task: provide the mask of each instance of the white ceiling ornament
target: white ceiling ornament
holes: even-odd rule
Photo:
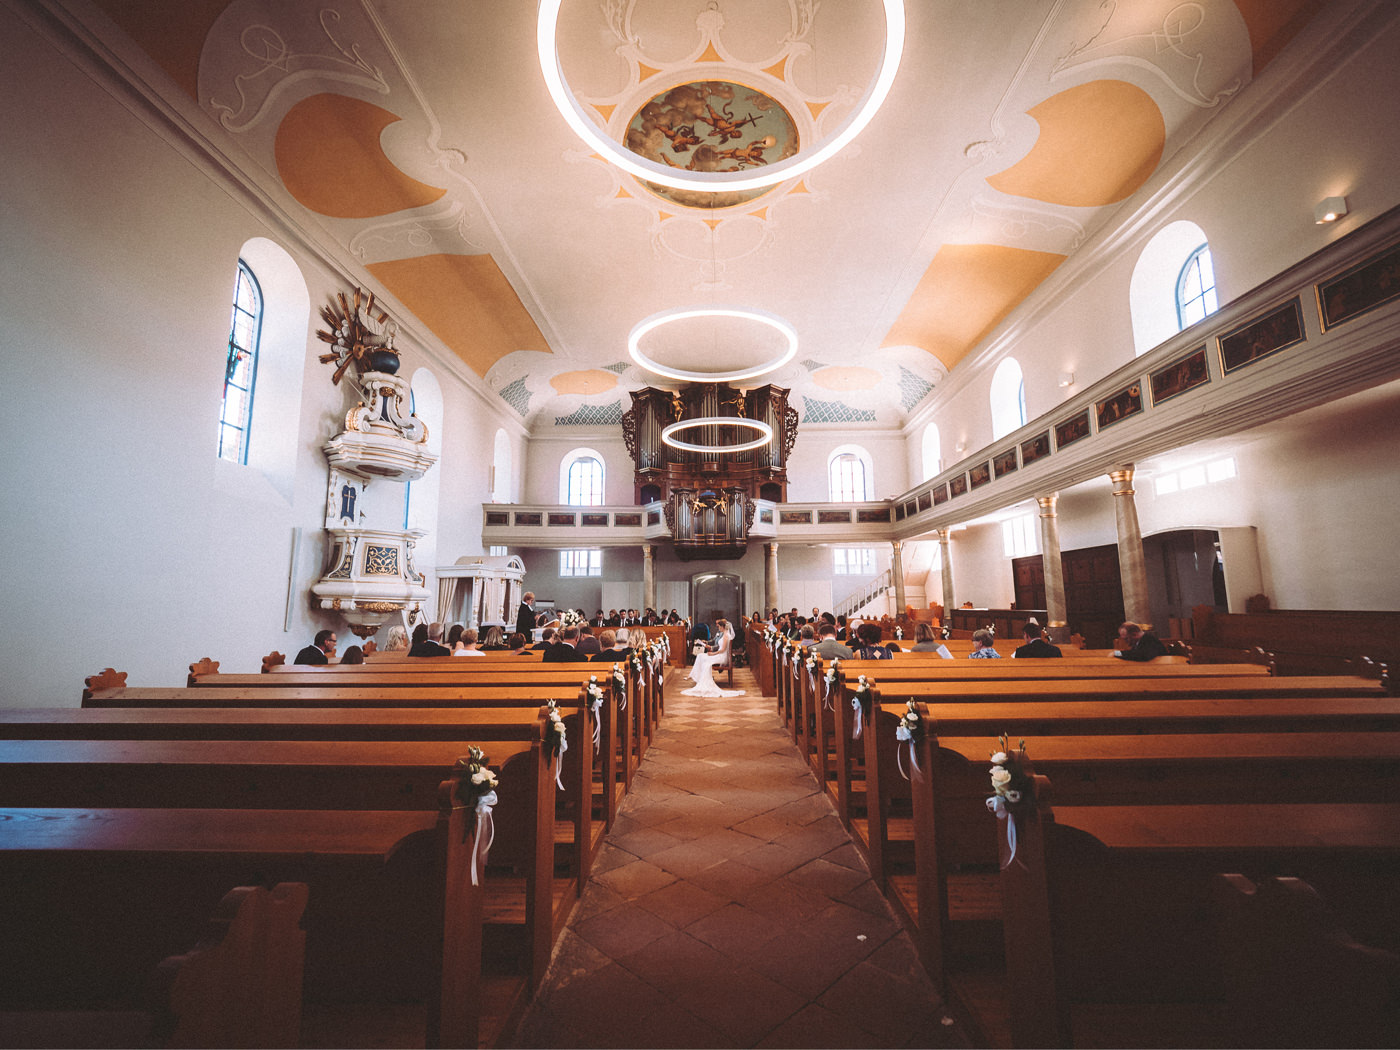
[[[724,24],[717,5],[711,5],[696,22],[702,36],[701,44],[683,62],[669,63],[642,56],[630,24],[630,8],[625,26],[613,19],[613,31],[625,42],[619,50],[629,61],[631,81],[623,91],[606,99],[589,99],[587,108],[567,85],[557,46],[557,28],[563,0],[540,0],[537,30],[537,49],[542,72],[553,102],[574,132],[605,159],[640,180],[679,190],[711,193],[763,189],[804,174],[833,156],[853,140],[875,115],[892,86],[903,51],[905,28],[903,0],[881,0],[886,25],[878,69],[854,110],[831,134],[818,138],[807,116],[807,103],[817,101],[800,96],[788,82],[769,71],[784,66],[788,59],[811,50],[796,34],[810,31],[812,10],[808,7],[794,7],[794,31],[784,38],[780,52],[758,63],[702,60],[708,49],[724,59],[717,33]],[[793,156],[757,167],[733,171],[693,171],[647,160],[621,144],[628,124],[644,103],[666,87],[719,79],[734,75],[783,104],[798,125],[804,147]],[[598,125],[604,109],[612,111],[606,127]]]
[[[675,308],[654,314],[635,325],[628,338],[628,351],[633,360],[651,372],[671,379],[709,383],[731,382],[760,376],[784,366],[797,355],[798,334],[786,320],[768,312],[734,307]],[[713,367],[702,369],[692,367],[701,361]],[[642,341],[651,334],[644,351]]]
[[[664,427],[661,433],[661,442],[678,449],[707,454],[740,452],[762,447],[772,442],[773,430],[766,422],[739,417],[701,417],[676,422]],[[684,431],[705,426],[721,426],[752,430],[758,435],[746,442],[703,444],[681,440],[674,435]]]

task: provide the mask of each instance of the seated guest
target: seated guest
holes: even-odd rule
[[[362,665],[364,662],[364,653],[361,647],[356,645],[351,645],[344,653],[339,661],[340,665]]]
[[[812,623],[807,623],[800,628],[798,637],[799,641],[799,645],[803,648],[810,648],[816,644],[816,633]]]
[[[835,617],[836,631],[835,637],[839,641],[848,642],[848,628],[846,615],[842,614]]]
[[[527,646],[527,640],[525,636],[519,632],[514,632],[506,639],[506,645],[509,652],[513,655],[525,655],[530,651]]]
[[[577,649],[581,658],[587,658],[591,657],[601,650],[600,639],[593,634],[589,627],[581,627]]]
[[[617,609],[610,609],[607,617],[606,626],[613,627],[621,626],[621,617]]]
[[[642,652],[648,644],[645,630],[641,626],[636,626],[625,632],[618,631],[618,643],[626,646],[630,652]]]
[[[453,657],[470,657],[485,656],[478,643],[478,634],[475,629],[467,628],[462,631],[456,646],[452,651]]]
[[[588,659],[576,651],[579,632],[577,626],[571,625],[564,628],[553,645],[544,651],[542,662],[571,662]]]
[[[878,623],[868,622],[861,624],[856,633],[860,644],[854,651],[855,657],[859,659],[891,659],[891,654],[889,650],[882,642],[882,629]]]
[[[936,639],[931,623],[921,621],[915,625],[915,642],[910,650],[914,652],[937,652],[943,659],[953,659],[952,655],[948,648]]]
[[[826,660],[837,659],[851,659],[854,655],[852,649],[844,643],[836,640],[836,630],[834,622],[824,620],[818,625],[817,632],[820,638],[811,648],[811,653]]]
[[[430,624],[419,623],[414,629],[412,640],[413,643],[407,654],[410,657],[424,657],[447,656],[452,652],[438,641],[442,638],[443,626],[440,622]]]
[[[969,654],[970,658],[989,659],[997,659],[1001,657],[994,647],[994,637],[991,631],[984,629],[978,629],[972,634],[973,651]]]
[[[1166,648],[1152,631],[1144,631],[1140,625],[1131,621],[1121,624],[1118,630],[1119,650],[1114,655],[1122,659],[1140,662],[1147,661],[1167,654]]]
[[[302,665],[326,665],[329,661],[329,656],[335,652],[337,640],[336,632],[332,630],[322,630],[315,635],[313,643],[300,650],[295,659],[293,664]]]
[[[535,651],[547,651],[556,641],[557,632],[555,628],[548,627],[543,629],[540,642],[533,644],[530,648]]]
[[[1062,658],[1063,654],[1059,647],[1051,644],[1042,637],[1042,628],[1036,620],[1032,619],[1023,626],[1023,635],[1026,639],[1026,643],[1014,650],[1012,658]]]
[[[384,649],[385,652],[406,652],[409,647],[408,635],[406,629],[401,625],[394,625],[389,628]]]
[[[465,625],[459,623],[453,625],[448,631],[446,639],[444,643],[449,650],[455,653],[461,646],[461,637],[465,629]]]
[[[682,619],[679,614],[677,609],[673,607],[669,612],[666,619],[666,624],[676,625],[681,623]]]
[[[507,651],[506,639],[503,628],[499,625],[493,625],[488,628],[480,646],[482,652],[502,652]]]
[[[612,629],[605,629],[598,639],[600,646],[599,652],[591,656],[592,662],[622,662],[630,656],[630,652],[625,643],[619,643],[617,636],[618,632]]]

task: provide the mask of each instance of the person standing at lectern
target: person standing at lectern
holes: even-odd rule
[[[537,625],[536,614],[534,610],[535,595],[531,592],[525,592],[518,610],[515,630],[529,639],[533,637],[533,631]]]

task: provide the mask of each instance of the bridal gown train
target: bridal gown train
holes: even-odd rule
[[[730,651],[733,635],[731,630],[721,637],[718,650],[714,654],[703,653],[697,655],[689,677],[696,684],[693,688],[682,691],[682,695],[719,698],[745,695],[743,690],[725,690],[719,687],[713,676],[713,668],[728,666],[730,659]]]

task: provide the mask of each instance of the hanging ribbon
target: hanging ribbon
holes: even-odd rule
[[[488,854],[494,839],[494,825],[492,809],[498,800],[496,792],[490,791],[479,797],[475,805],[476,819],[475,839],[472,851],[470,871],[472,886],[479,886],[479,872],[484,874]]]
[[[591,708],[593,716],[593,738],[595,754],[601,749],[601,717],[600,713],[603,700],[601,691],[592,694]]]
[[[860,693],[855,693],[852,698],[852,705],[855,714],[855,718],[852,735],[852,739],[856,739],[862,737],[863,727],[862,723],[863,715],[863,709],[860,698]]]
[[[833,686],[834,682],[830,677],[825,680],[825,692],[823,705],[826,710],[834,710],[832,699]]]
[[[987,808],[1000,820],[1007,821],[1007,841],[1010,853],[1005,863],[1000,866],[1003,870],[1016,860],[1017,840],[1016,822],[1014,816],[1010,811],[1006,801],[1001,795],[994,795],[986,800]]]
[[[907,744],[910,760],[910,764],[915,774],[921,775],[922,771],[917,759],[916,743],[910,730],[902,725],[897,727],[896,734],[897,740]],[[897,764],[900,774],[907,781],[911,779],[905,772],[902,759],[903,748],[896,748]]]
[[[560,734],[559,745],[559,749],[556,758],[556,785],[561,792],[566,790],[562,782],[562,763],[563,757],[568,749],[568,743],[566,738]]]

